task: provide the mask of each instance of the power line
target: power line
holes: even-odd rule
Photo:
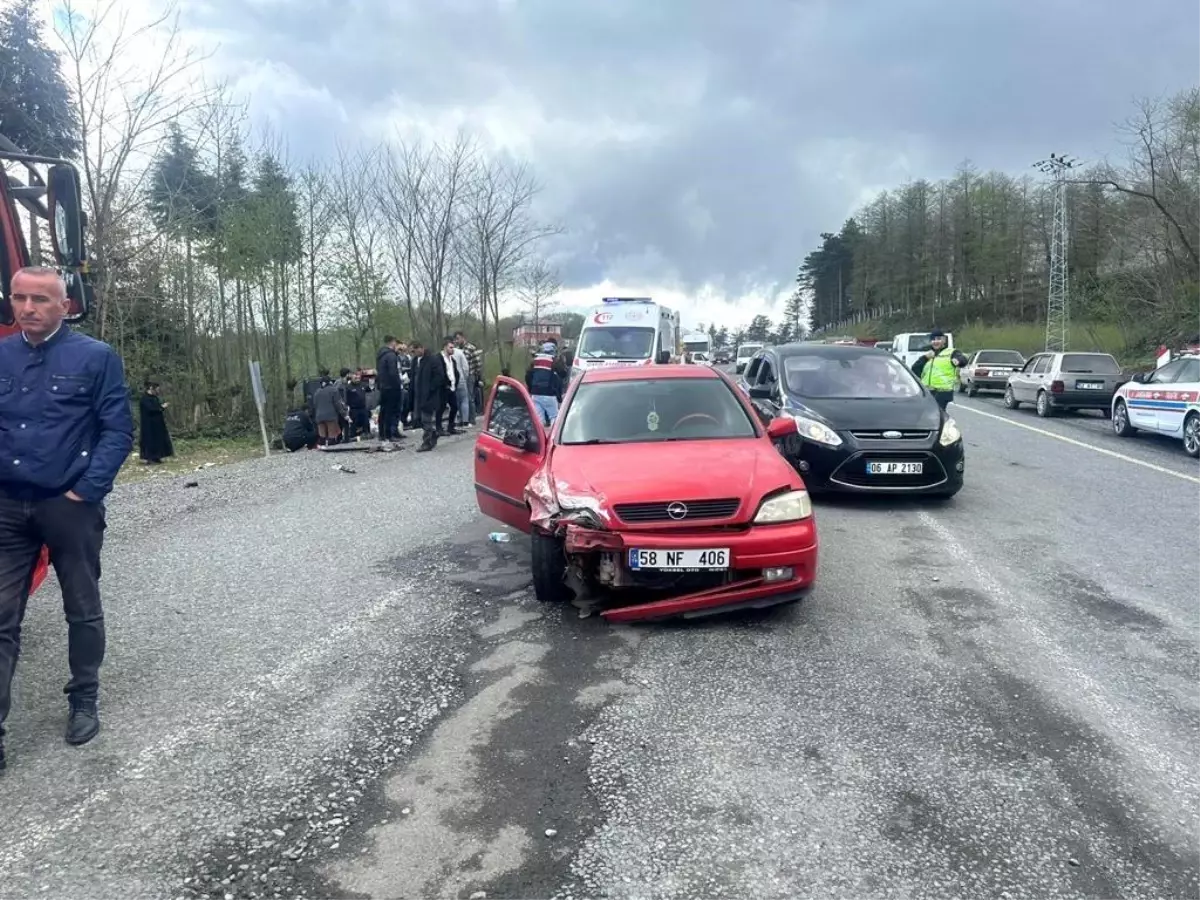
[[[1045,343],[1045,350],[1053,352],[1065,351],[1068,346],[1069,318],[1069,287],[1068,260],[1069,240],[1067,194],[1068,173],[1078,165],[1078,160],[1062,154],[1051,153],[1049,158],[1034,163],[1033,167],[1052,180],[1054,187],[1054,208],[1051,239],[1049,283]]]

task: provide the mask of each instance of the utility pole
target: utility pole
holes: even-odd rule
[[[1077,166],[1078,160],[1059,154],[1051,153],[1049,158],[1036,163],[1032,166],[1053,181],[1054,205],[1050,251],[1050,267],[1045,342],[1045,351],[1060,352],[1067,350],[1069,326],[1069,288],[1068,265],[1069,233],[1068,226],[1067,189],[1069,171]]]

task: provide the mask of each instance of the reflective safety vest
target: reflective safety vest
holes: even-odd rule
[[[921,380],[931,391],[952,391],[956,388],[957,378],[956,369],[951,358],[954,351],[946,347],[942,352],[944,356],[939,353],[932,360],[927,360],[926,364],[922,370]]]

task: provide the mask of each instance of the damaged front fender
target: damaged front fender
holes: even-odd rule
[[[546,467],[537,471],[526,486],[526,500],[530,510],[530,521],[534,527],[548,533],[564,535],[569,525],[577,525],[585,529],[606,530],[611,524],[604,497],[582,491],[563,480],[554,480]]]

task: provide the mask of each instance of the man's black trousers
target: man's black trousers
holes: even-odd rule
[[[104,504],[73,501],[64,495],[40,501],[15,500],[0,491],[0,735],[11,705],[11,686],[19,653],[21,624],[29,597],[33,573],[42,545],[47,546],[61,589],[65,615],[68,625],[68,658],[71,677],[64,691],[69,695],[81,698],[96,698],[99,685],[99,671],[105,652],[105,630],[99,590],[100,561],[105,525]]]

